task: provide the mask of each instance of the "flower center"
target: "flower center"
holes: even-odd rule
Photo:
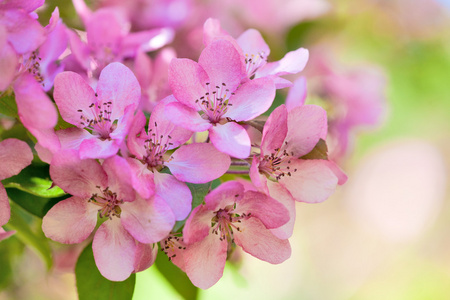
[[[80,114],[80,125],[87,129],[91,130],[93,134],[98,136],[103,139],[110,139],[110,133],[113,132],[116,126],[111,119],[112,109],[112,103],[110,100],[109,102],[99,103],[98,104],[92,103],[89,107],[90,111],[90,115],[94,115],[94,118],[91,119],[85,116],[82,109],[77,110]]]
[[[96,193],[92,195],[92,196],[88,201],[96,205],[100,206],[99,210],[98,210],[100,219],[106,217],[110,219],[114,216],[120,218],[121,211],[120,204],[123,204],[123,200],[117,198],[117,194],[111,191],[107,188],[102,190],[99,185],[97,187],[100,191],[100,193]]]
[[[161,247],[163,252],[169,257],[169,261],[170,261],[177,256],[176,255],[175,251],[181,250],[185,250],[186,246],[184,242],[182,237],[174,234],[170,234],[168,238],[163,241]]]
[[[39,57],[39,54],[37,50],[32,52],[29,56],[25,55],[22,56],[22,64],[20,69],[19,72],[20,73],[24,71],[28,71],[35,79],[38,83],[42,83],[42,86],[43,84],[44,78],[40,71],[40,65],[41,57]]]
[[[173,143],[169,141],[173,138],[169,135],[165,135],[158,132],[158,126],[156,121],[154,128],[150,128],[148,133],[148,137],[145,141],[144,147],[145,147],[147,154],[143,159],[142,163],[146,163],[150,169],[154,169],[159,170],[163,168],[165,160],[164,155],[169,149],[173,144]]]
[[[206,84],[206,91],[205,95],[196,100],[195,102],[203,113],[203,117],[211,122],[211,123],[216,124],[220,122],[223,115],[228,111],[228,106],[233,106],[230,102],[230,97],[235,94],[227,88],[225,83],[223,83],[219,86],[212,86],[208,81]]]
[[[261,160],[259,165],[259,169],[260,173],[265,174],[269,179],[278,180],[283,177],[287,175],[288,176],[292,176],[292,173],[297,171],[297,169],[291,169],[290,165],[292,160],[290,160],[294,153],[288,153],[286,149],[282,149],[285,147],[275,149],[270,155],[264,155]],[[287,142],[283,145],[286,146]]]
[[[256,54],[245,54],[246,71],[247,71],[248,78],[251,78],[256,72],[259,68],[266,64],[267,60],[267,56],[265,55],[264,51],[262,51]]]
[[[103,69],[107,65],[112,62],[117,61],[118,51],[118,47],[110,43],[100,43],[89,41],[90,55],[92,59],[92,63],[91,68],[94,71],[98,71],[97,73]]]
[[[214,212],[215,216],[211,220],[212,233],[213,233],[219,236],[220,242],[225,240],[230,244],[234,244],[233,230],[241,231],[239,225],[242,219],[250,217],[251,213],[245,214],[247,213],[238,214],[233,211],[236,209],[236,203],[233,205],[229,205]]]

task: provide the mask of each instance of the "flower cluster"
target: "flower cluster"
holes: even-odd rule
[[[20,121],[36,139],[35,149],[40,159],[48,164],[51,181],[68,195],[51,207],[43,218],[42,229],[46,237],[63,244],[75,244],[91,238],[95,262],[101,274],[111,281],[123,281],[133,273],[145,270],[154,263],[159,246],[170,260],[187,274],[194,285],[206,289],[215,284],[222,275],[227,257],[238,245],[247,253],[276,265],[289,258],[291,251],[288,239],[292,234],[295,218],[295,201],[313,203],[325,201],[347,178],[326,153],[327,115],[323,108],[313,105],[278,106],[265,121],[262,117],[273,104],[277,89],[291,87],[293,83],[281,76],[300,73],[308,61],[309,51],[303,48],[288,53],[279,61],[269,62],[270,49],[256,29],[247,30],[236,39],[222,29],[218,20],[209,18],[203,27],[204,47],[197,61],[176,57],[175,51],[165,48],[152,60],[147,54],[173,41],[173,30],[165,27],[130,32],[131,21],[112,6],[92,11],[80,0],[73,2],[85,26],[86,32],[70,30],[61,21],[56,8],[48,26],[42,28],[32,13],[43,1],[8,1],[0,5],[0,66],[0,89],[5,96],[14,93]],[[0,143],[0,180],[14,175],[31,162],[32,154],[24,142],[10,138]],[[190,186],[210,184],[214,181],[216,186],[199,203],[194,203]],[[4,188],[0,184],[0,226],[9,220],[9,202]],[[225,173],[236,174],[233,179],[222,177]]]

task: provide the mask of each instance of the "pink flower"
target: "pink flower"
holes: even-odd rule
[[[287,210],[283,205],[261,193],[252,191],[244,192],[244,187],[238,182],[231,181],[222,184],[206,196],[204,204],[194,209],[187,221],[183,230],[184,241],[187,245],[184,251],[184,269],[194,285],[206,289],[215,284],[222,276],[228,251],[235,244],[240,246],[246,252],[260,259],[273,264],[281,263],[290,257],[291,249],[288,240],[278,238],[271,233],[270,229],[279,227],[287,222],[289,218]]]
[[[173,227],[175,220],[170,207],[163,201],[157,198],[145,200],[136,196],[131,183],[131,171],[124,158],[114,156],[107,159],[101,165],[91,159],[81,160],[75,150],[69,150],[55,155],[50,166],[50,174],[55,183],[73,196],[56,204],[49,211],[43,219],[42,228],[46,236],[56,241],[69,244],[82,242],[91,234],[97,223],[97,214],[101,218],[107,218],[95,233],[93,243],[94,258],[101,274],[110,280],[117,281],[125,280],[132,273],[140,270],[152,260],[153,246],[144,244],[153,244],[165,238]]]
[[[81,76],[73,72],[64,72],[58,75],[55,80],[54,99],[64,120],[78,127],[64,130],[58,133],[63,148],[79,149],[80,158],[105,158],[115,155],[127,135],[134,113],[140,99],[140,87],[138,81],[130,70],[120,63],[113,63],[105,67],[102,72],[95,92]]]
[[[81,16],[84,22],[86,30],[86,39],[82,40],[79,35],[72,31],[69,32],[70,42],[72,52],[77,61],[87,73],[89,78],[97,78],[101,70],[107,65],[113,62],[123,62],[125,58],[134,58],[138,50],[145,52],[152,51],[160,48],[173,40],[173,30],[165,28],[130,33],[130,24],[120,9],[106,8],[100,9],[94,12],[89,12],[87,8],[82,10]],[[83,4],[83,1],[76,1]]]
[[[244,128],[236,122],[251,120],[265,112],[272,104],[275,94],[275,87],[271,78],[260,78],[242,83],[242,79],[246,77],[245,67],[240,55],[231,42],[224,40],[218,40],[211,43],[203,50],[198,63],[188,59],[173,59],[169,68],[169,80],[174,96],[179,102],[169,104],[166,109],[166,114],[169,119],[176,124],[196,132],[208,130],[211,142],[218,150],[238,158],[247,158],[250,153],[250,139]]]
[[[292,86],[291,82],[279,76],[289,74],[296,74],[302,71],[306,65],[309,57],[309,53],[307,49],[302,48],[289,52],[279,61],[267,63],[267,60],[270,53],[270,49],[258,31],[254,29],[248,29],[235,40],[223,30],[221,29],[219,21],[215,19],[208,19],[204,25],[204,40],[205,46],[217,39],[227,39],[236,47],[238,52],[242,55],[246,65],[247,79],[253,79],[260,78],[269,76],[274,78],[277,89]]]
[[[0,142],[0,159],[1,163],[0,168],[0,180],[19,174],[21,170],[30,164],[33,158],[33,155],[29,146],[24,142],[17,139],[10,138]],[[6,191],[3,185],[0,182],[0,226],[4,225],[9,221],[10,215],[10,206]],[[0,234],[5,238],[12,233],[3,233]]]
[[[148,132],[145,131],[145,116],[141,111],[137,114],[132,125],[128,139],[128,146],[131,156],[127,160],[132,168],[133,186],[143,198],[148,198],[154,193],[167,202],[172,209],[177,220],[184,220],[191,211],[191,202],[192,198],[190,190],[184,182],[197,183],[204,183],[209,182],[223,175],[228,169],[230,165],[230,160],[229,156],[216,150],[213,145],[204,143],[197,143],[181,146],[191,137],[193,133],[168,121],[164,113],[165,106],[176,101],[173,97],[168,97],[159,103],[152,112],[148,126]],[[172,175],[158,172],[165,167],[168,167]],[[180,147],[172,153],[167,152]]]
[[[321,159],[302,159],[301,157],[309,153],[314,148],[321,138],[324,139],[326,135],[327,123],[326,112],[320,107],[313,105],[306,105],[292,109],[288,114],[286,107],[282,105],[276,109],[269,117],[264,127],[261,145],[260,154],[254,156],[250,172],[250,176],[254,185],[270,195],[267,184],[269,180],[276,182],[289,191],[293,198],[297,201],[312,203],[321,202],[327,199],[334,191],[338,183],[342,184],[346,181],[346,177],[333,162]]]

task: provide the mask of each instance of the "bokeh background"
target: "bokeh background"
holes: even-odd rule
[[[297,204],[297,219],[294,233],[291,239],[292,257],[281,265],[270,265],[238,251],[234,262],[227,264],[223,278],[212,288],[200,292],[199,299],[365,299],[450,299],[450,55],[450,1],[418,0],[364,0],[320,1],[316,0],[224,1],[198,1],[188,2],[175,0],[174,15],[181,16],[176,25],[177,33],[174,43],[180,57],[197,58],[201,47],[201,27],[206,17],[217,17],[232,35],[237,36],[247,28],[255,28],[261,31],[272,51],[270,61],[279,60],[286,52],[302,47],[309,48],[312,58],[322,59],[338,73],[361,69],[374,70],[384,78],[377,91],[367,88],[367,98],[376,95],[382,109],[376,123],[352,128],[347,152],[338,160],[350,179],[330,199],[320,204]],[[7,242],[17,246],[17,260],[15,264],[13,286],[0,293],[0,299],[76,299],[75,278],[68,268],[48,273],[39,258],[12,237]],[[134,299],[182,299],[154,267],[138,274]],[[59,7],[64,22],[70,27],[81,27],[71,1],[46,1],[46,7],[39,13],[44,25],[55,5]],[[304,72],[308,83],[307,103],[324,103],[314,83],[321,80],[315,68],[308,65]],[[60,257],[60,264],[71,266],[66,257]],[[282,91],[277,98],[279,102],[285,98]],[[189,41],[182,40],[189,32]],[[362,87],[355,82],[354,89]],[[333,117],[332,104],[329,113]]]

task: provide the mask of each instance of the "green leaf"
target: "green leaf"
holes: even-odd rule
[[[2,181],[3,185],[7,188],[15,188],[27,192],[36,196],[48,198],[62,197],[61,196],[65,195],[63,190],[56,186],[52,187],[52,181],[49,179],[48,166],[39,166],[31,165],[26,168],[22,170],[19,174],[6,179]]]
[[[17,106],[15,100],[15,98],[13,94],[7,94],[0,96],[0,114],[3,114],[18,119],[18,113]]]
[[[37,232],[33,232],[27,219],[33,221],[30,215],[15,203],[11,202],[10,204],[11,208],[11,216],[9,221],[4,227],[9,230],[15,230],[16,232],[15,236],[28,246],[30,246],[42,259],[46,264],[47,268],[50,269],[52,265],[51,253],[47,238],[46,238],[41,229]]]
[[[205,197],[208,193],[210,191],[212,182],[207,182],[209,183],[202,184],[198,184],[186,183],[190,190],[192,194],[192,209],[193,209],[203,203]]]
[[[30,213],[42,219],[50,209],[57,203],[71,196],[69,195],[65,195],[60,197],[52,198],[45,198],[33,195],[15,188],[6,188],[7,193],[9,198],[14,202]]]
[[[193,285],[186,274],[180,269],[171,262],[166,255],[158,255],[155,262],[155,265],[160,273],[162,274],[173,287],[184,299],[189,300],[193,300],[197,299],[199,289]]]
[[[328,153],[327,155],[328,150],[326,142],[322,139],[319,140],[319,141],[313,149],[307,154],[299,158],[304,159],[318,159],[327,160],[328,158]]]
[[[110,281],[101,275],[95,263],[92,248],[92,244],[89,244],[83,251],[78,259],[75,269],[76,283],[79,300],[123,300],[132,299],[134,291],[136,277],[134,273],[126,280],[121,282],[116,282]]]

